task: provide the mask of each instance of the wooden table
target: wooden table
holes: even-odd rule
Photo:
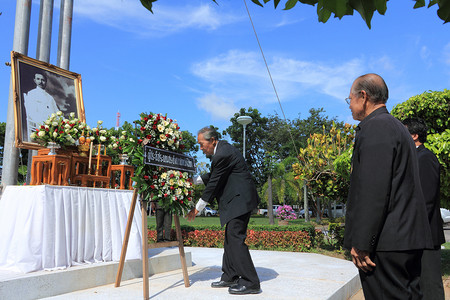
[[[110,177],[108,176],[102,176],[94,175],[82,174],[80,175],[75,175],[73,179],[73,183],[81,185],[83,187],[94,187],[109,188],[110,182]]]
[[[31,180],[30,185],[46,184],[57,185],[69,185],[68,179],[69,179],[71,164],[71,155],[56,155],[37,155],[32,158],[31,175]]]
[[[132,182],[132,178],[134,175],[134,167],[129,165],[112,165],[111,168],[111,187],[115,188],[114,187],[116,182],[115,181],[115,174],[116,172],[120,172],[120,189],[125,189],[126,179],[127,173],[129,173],[128,188],[129,190],[133,189]]]

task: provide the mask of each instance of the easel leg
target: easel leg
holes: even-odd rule
[[[181,232],[181,229],[178,215],[174,215],[175,225],[178,243],[180,257],[183,274],[184,279],[185,287],[189,287],[190,286],[189,277],[187,270],[186,259],[184,250],[183,239]]]
[[[148,237],[147,214],[147,202],[145,201],[141,201],[142,221],[142,252],[143,274],[143,295],[144,300],[150,299],[149,298],[149,280],[148,257]]]
[[[124,237],[124,241],[122,247],[120,260],[118,270],[117,277],[116,275],[115,287],[119,287],[120,285],[123,270],[126,253],[131,230],[132,222],[136,205],[137,196],[139,192],[135,189],[133,193],[131,204],[128,216],[127,224]]]

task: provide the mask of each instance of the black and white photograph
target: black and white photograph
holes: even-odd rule
[[[38,144],[30,139],[31,133],[54,113],[61,111],[67,119],[73,111],[76,117],[84,121],[85,117],[81,89],[81,77],[80,75],[28,57],[12,51],[13,83],[15,94],[15,114],[16,146],[21,148],[36,149],[40,147]]]

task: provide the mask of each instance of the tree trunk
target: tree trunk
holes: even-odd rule
[[[309,209],[308,205],[307,190],[307,186],[306,181],[305,179],[303,187],[304,193],[303,200],[304,198],[304,206],[305,218],[305,222],[310,222]]]
[[[269,224],[272,225],[274,224],[273,205],[272,190],[272,178],[270,174],[269,173],[268,180],[268,210]]]

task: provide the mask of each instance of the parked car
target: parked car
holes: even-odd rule
[[[268,216],[268,209],[258,209],[257,214],[262,215],[266,217]],[[273,205],[273,215],[276,216],[277,214],[277,210],[279,206],[282,206],[280,205]]]
[[[440,208],[441,216],[443,220],[444,223],[450,223],[450,210],[442,208]]]
[[[303,209],[299,211],[298,216],[300,218],[305,218],[305,210]],[[312,215],[312,210],[308,210],[310,218]]]
[[[332,208],[332,215],[335,218],[341,217],[345,216],[345,210],[344,205],[340,204],[337,204],[336,206]],[[331,217],[331,216],[328,212],[328,209],[324,209],[323,214],[324,217]]]
[[[217,215],[217,211],[213,209],[212,209],[209,207],[205,207],[205,208],[202,213],[206,216],[215,216]]]

